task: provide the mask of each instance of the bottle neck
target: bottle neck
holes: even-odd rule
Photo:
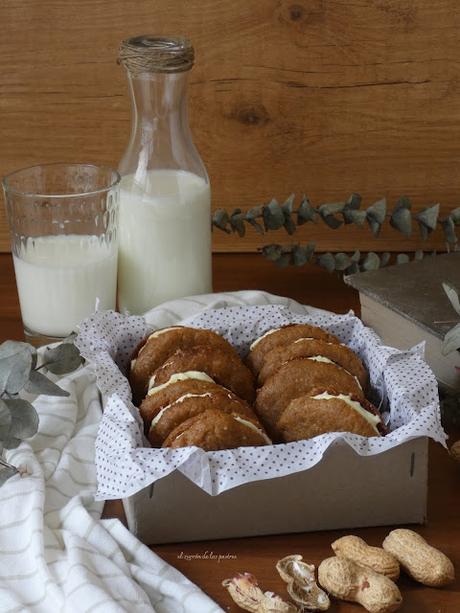
[[[128,72],[129,87],[131,96],[132,114],[132,125],[130,142],[120,163],[119,170],[122,175],[135,173],[137,183],[145,182],[148,171],[159,169],[173,169],[190,171],[208,180],[205,168],[194,145],[188,121],[187,104],[187,89],[188,71],[174,73],[150,73],[132,74]]]
[[[160,122],[164,123],[183,122],[187,123],[186,106],[187,71],[178,73],[142,73],[136,76],[128,73],[128,77],[134,118],[134,123],[140,125],[134,127],[141,129],[144,125]]]

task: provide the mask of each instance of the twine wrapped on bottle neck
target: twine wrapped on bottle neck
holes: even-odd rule
[[[150,73],[175,73],[187,71],[194,65],[194,50],[190,40],[180,37],[165,37],[146,35],[142,35],[124,40],[120,45],[118,62],[123,64],[131,74]]]

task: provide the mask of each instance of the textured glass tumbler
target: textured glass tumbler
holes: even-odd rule
[[[38,346],[64,338],[73,332],[80,321],[96,310],[114,309],[116,305],[119,187],[120,178],[117,172],[109,168],[85,164],[71,164],[59,163],[36,166],[14,172],[2,179],[11,238],[11,245],[22,318],[26,340]]]

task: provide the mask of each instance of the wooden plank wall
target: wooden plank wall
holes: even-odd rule
[[[128,139],[130,115],[124,71],[115,63],[118,44],[122,38],[141,33],[184,34],[194,41],[197,59],[190,82],[190,111],[195,140],[211,174],[214,207],[248,207],[293,193],[306,192],[314,203],[340,200],[357,190],[368,203],[384,195],[392,204],[399,195],[408,194],[418,208],[440,200],[444,210],[460,204],[460,36],[459,0],[200,0],[2,0],[0,7],[2,34],[0,41],[0,171],[2,175],[25,165],[60,160],[116,164]],[[348,228],[336,231],[311,223],[295,236],[295,240],[315,239],[322,249],[350,250],[355,248],[381,250],[415,249],[424,245],[415,237],[408,240],[389,228],[376,243],[367,229]],[[244,240],[215,231],[214,246],[217,251],[250,251],[267,242],[292,241],[283,231],[261,238],[251,231]],[[3,210],[0,216],[0,249],[9,249]],[[439,234],[430,241],[429,246],[442,246]]]

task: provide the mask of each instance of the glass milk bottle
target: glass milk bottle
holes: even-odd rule
[[[121,177],[120,196],[118,291],[118,304],[120,311],[140,314],[165,301],[180,297],[212,292],[210,185],[205,167],[194,145],[188,122],[186,93],[188,72],[193,66],[194,52],[190,42],[184,39],[142,36],[122,41],[119,53],[120,61],[127,70],[132,106],[132,128],[130,141],[119,166]]]

